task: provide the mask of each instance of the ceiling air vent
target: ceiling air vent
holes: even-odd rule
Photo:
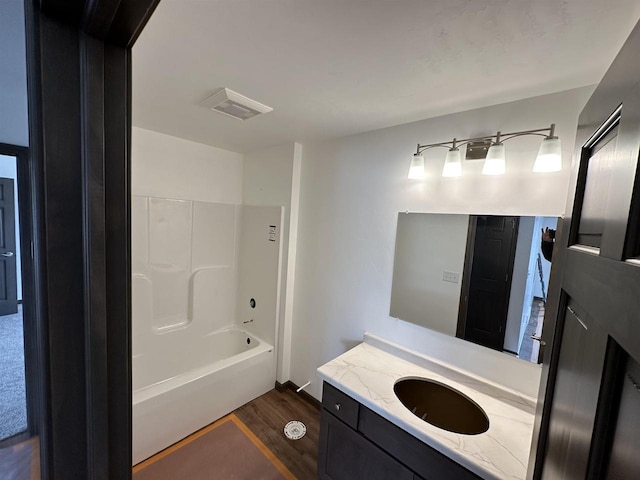
[[[237,119],[246,120],[261,114],[270,112],[274,109],[246,97],[238,93],[226,88],[225,87],[201,102],[201,104],[212,110]]]

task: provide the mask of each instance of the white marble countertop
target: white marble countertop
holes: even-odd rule
[[[436,360],[409,350],[366,333],[364,342],[317,369],[317,373],[324,380],[399,427],[483,478],[490,479],[525,479],[534,422],[535,399],[525,396]],[[408,377],[433,379],[459,390],[480,405],[488,416],[490,424],[488,431],[477,435],[456,434],[431,425],[412,414],[395,396],[393,386],[399,379]]]

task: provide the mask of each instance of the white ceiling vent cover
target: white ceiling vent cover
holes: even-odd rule
[[[274,109],[246,97],[238,93],[226,88],[225,87],[201,102],[201,104],[212,110],[237,119],[246,120],[265,113],[271,112]]]

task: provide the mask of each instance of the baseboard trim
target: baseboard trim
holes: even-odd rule
[[[291,381],[287,381],[283,383],[281,383],[277,381],[275,381],[275,389],[280,392],[281,392],[289,388],[292,383]]]
[[[280,392],[284,391],[288,389],[296,393],[304,400],[308,403],[312,405],[320,411],[322,403],[304,390],[297,392],[299,387],[294,383],[289,380],[283,383],[276,381],[275,384],[275,389]]]

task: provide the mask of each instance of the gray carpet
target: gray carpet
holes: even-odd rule
[[[13,315],[0,316],[0,440],[4,439],[26,430],[26,409],[23,332],[22,309],[20,305],[18,313]]]

